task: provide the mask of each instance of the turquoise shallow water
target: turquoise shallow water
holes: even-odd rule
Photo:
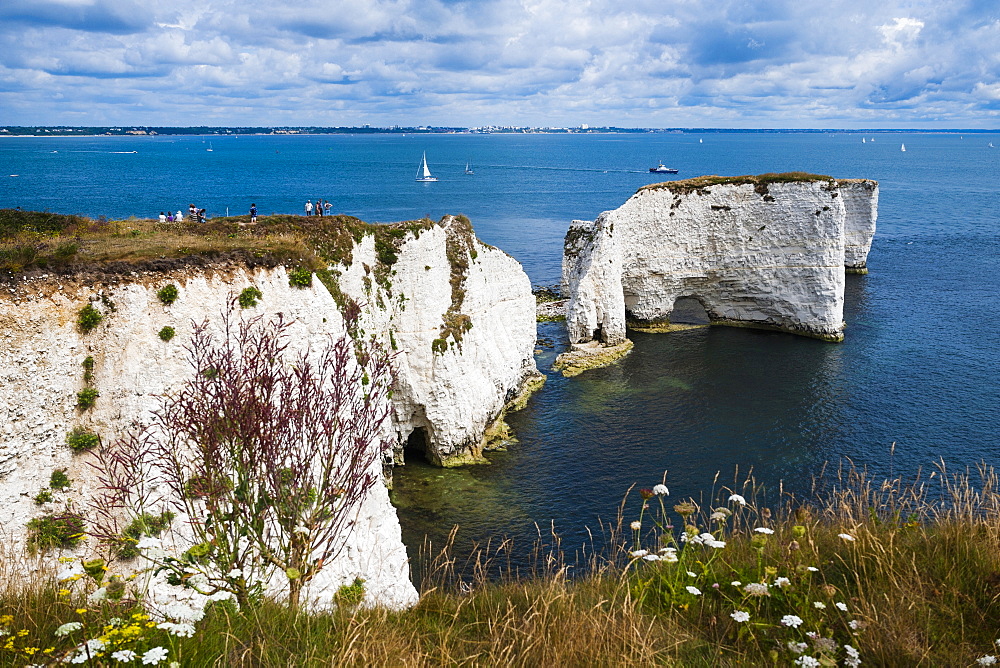
[[[751,468],[762,484],[802,493],[823,464],[848,458],[878,474],[911,473],[942,458],[955,467],[999,459],[1000,355],[996,342],[1000,310],[1000,151],[986,147],[1000,137],[981,135],[878,135],[875,143],[862,144],[858,134],[710,134],[660,135],[581,135],[228,137],[212,140],[212,153],[201,137],[147,138],[0,139],[0,205],[109,216],[148,215],[197,203],[213,215],[242,212],[255,200],[261,212],[298,212],[307,198],[328,197],[336,210],[376,222],[465,212],[481,238],[518,258],[535,284],[558,284],[562,237],[569,222],[618,206],[639,187],[656,179],[645,170],[660,160],[681,170],[677,177],[800,170],[881,181],[879,228],[869,261],[870,275],[848,277],[846,342],[834,345],[782,334],[718,328],[668,335],[635,335],[636,350],[619,365],[567,379],[551,373],[544,389],[511,422],[521,442],[492,457],[493,465],[444,471],[416,464],[397,470],[394,498],[411,549],[429,533],[438,544],[456,523],[461,545],[504,533],[528,548],[539,526],[555,525],[570,552],[583,542],[600,517],[612,518],[626,489],[634,483],[651,487],[666,471],[673,498],[709,491],[717,471],[726,479]],[[561,326],[541,325],[539,335],[548,340],[537,360],[545,372],[562,344]],[[412,179],[424,149],[439,183],[418,184]],[[476,174],[462,174],[468,160]]]

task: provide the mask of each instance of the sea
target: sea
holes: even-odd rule
[[[817,481],[845,464],[865,469],[874,477],[913,479],[945,466],[949,472],[999,463],[1000,447],[1000,166],[1000,134],[823,132],[817,133],[685,133],[97,137],[0,139],[0,206],[94,216],[147,218],[194,204],[212,216],[246,213],[253,202],[261,214],[302,212],[306,200],[329,199],[333,211],[377,223],[465,213],[480,238],[517,258],[535,286],[559,285],[562,239],[572,219],[590,219],[621,204],[641,186],[666,179],[795,171],[880,181],[878,227],[865,276],[847,275],[845,342],[833,344],[786,334],[720,327],[657,335],[633,334],[634,352],[618,364],[568,379],[550,370],[555,356],[566,347],[562,323],[540,323],[537,364],[549,379],[524,410],[509,417],[518,442],[489,457],[491,464],[444,470],[414,460],[395,470],[392,496],[415,564],[425,540],[441,547],[455,526],[456,553],[509,538],[515,564],[527,562],[539,536],[572,556],[597,542],[603,524],[616,519],[628,489],[666,482],[673,501],[690,497],[705,504],[751,477],[771,504],[809,496]],[[437,182],[417,183],[414,177],[424,153]],[[680,172],[668,177],[647,172],[660,161]],[[626,520],[639,511],[634,491],[623,506]]]

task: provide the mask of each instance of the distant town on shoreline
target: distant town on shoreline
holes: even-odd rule
[[[626,128],[610,126],[595,127],[583,124],[573,127],[489,126],[473,127],[418,126],[412,127],[393,126],[379,127],[369,125],[336,127],[300,126],[269,127],[265,126],[198,126],[182,127],[146,126],[0,126],[0,136],[121,136],[192,135],[313,135],[336,134],[536,134],[609,133],[626,134],[649,133],[702,134],[715,133],[966,133],[995,133],[996,129],[784,129],[682,128]]]

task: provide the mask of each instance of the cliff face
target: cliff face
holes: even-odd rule
[[[241,266],[180,269],[120,276],[107,281],[53,276],[31,279],[0,289],[0,383],[5,401],[0,402],[0,521],[15,544],[23,542],[27,520],[46,510],[60,510],[67,501],[83,511],[98,489],[88,453],[74,455],[66,443],[66,434],[79,425],[100,434],[104,441],[115,438],[137,420],[144,421],[158,404],[157,397],[179,386],[191,374],[183,347],[190,339],[193,322],[217,321],[230,298],[254,285],[264,296],[247,314],[269,316],[280,312],[294,323],[291,333],[292,348],[319,347],[328,335],[339,336],[345,332],[344,308],[360,308],[363,330],[384,338],[397,352],[398,388],[393,398],[397,412],[392,429],[403,442],[418,426],[426,430],[428,457],[444,462],[450,457],[480,458],[485,433],[501,417],[506,404],[535,373],[533,301],[528,280],[514,259],[475,240],[470,228],[453,229],[452,220],[399,234],[394,247],[377,249],[373,235],[356,237],[352,261],[334,264],[307,288],[290,287],[285,267],[249,269]],[[363,577],[369,601],[400,608],[416,601],[396,514],[384,485],[376,485],[363,505],[346,548],[310,588],[309,596],[327,601],[338,586]],[[65,469],[74,484],[66,494],[56,493],[56,503],[38,507],[32,498],[47,485],[54,469]],[[77,409],[77,393],[85,387],[83,360],[93,357],[92,384],[100,393],[92,409]],[[105,315],[101,324],[85,335],[77,326],[78,313],[89,302]],[[164,307],[156,292],[168,283],[179,287],[175,303]],[[174,327],[177,336],[166,343],[157,334],[164,327]],[[453,286],[465,289],[457,309]],[[457,334],[445,325],[457,322],[461,333]]]
[[[341,266],[340,287],[362,306],[367,326],[377,331],[393,331],[392,343],[398,352],[399,388],[393,399],[396,411],[395,424],[401,448],[409,441],[412,455],[422,452],[432,463],[448,466],[480,461],[493,433],[501,431],[504,407],[516,398],[528,382],[540,377],[533,358],[535,339],[535,304],[528,277],[514,258],[477,240],[465,218],[447,217],[440,224],[409,238],[400,249],[390,276],[381,281],[374,273],[377,252],[373,238],[367,236],[356,249],[350,266]]]
[[[594,222],[574,221],[566,237],[563,262],[563,291],[568,294],[567,325],[571,343],[598,341],[614,346],[625,341],[626,322],[651,329],[669,324],[677,298],[690,297],[702,304],[711,323],[770,328],[836,341],[843,338],[844,266],[864,266],[871,240],[877,208],[877,182],[856,180],[843,185],[827,177],[779,176],[775,177],[702,178],[643,187],[618,209],[602,213]],[[844,252],[849,243],[852,250],[849,260]]]

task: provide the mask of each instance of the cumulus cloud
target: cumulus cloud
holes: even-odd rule
[[[737,125],[757,127],[905,125],[995,126],[1000,86],[1000,11],[989,0],[891,0],[865,7],[848,0],[806,3],[791,0],[637,0],[625,4],[612,0],[359,0],[297,0],[276,4],[253,0],[5,0],[0,11],[0,123],[65,123],[202,124],[201,108],[175,102],[179,91],[207,101],[217,122],[235,124],[342,124],[347,123],[472,125],[498,123],[543,125],[610,124],[650,126]],[[144,100],[141,109],[127,103]]]

